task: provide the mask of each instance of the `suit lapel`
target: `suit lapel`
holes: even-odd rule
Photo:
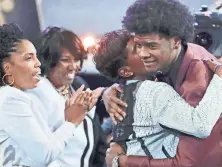
[[[194,53],[192,49],[195,49],[191,47],[193,46],[190,46],[193,44],[188,44],[188,46],[183,59],[181,66],[178,73],[175,87],[176,91],[179,92],[179,89],[185,77],[190,64],[194,57]]]

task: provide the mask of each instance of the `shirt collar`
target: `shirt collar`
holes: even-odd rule
[[[185,52],[187,48],[186,44],[185,46],[182,45],[180,53],[177,59],[172,66],[169,72],[169,77],[171,80],[174,87],[176,84],[177,76],[181,65],[183,60],[184,54],[185,56]]]
[[[126,82],[126,86],[127,85],[140,81],[138,80],[127,80]]]
[[[167,83],[171,85],[171,86],[175,86],[176,84],[177,76],[181,65],[183,60],[183,58],[185,54],[186,48],[187,50],[187,45],[182,45],[180,53],[177,59],[174,63],[169,66],[168,70],[165,70],[168,72],[163,73],[165,72],[157,71],[154,75],[156,76],[160,75],[164,77],[165,78],[169,78],[170,82],[171,83]]]

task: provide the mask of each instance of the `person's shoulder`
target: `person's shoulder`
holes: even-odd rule
[[[35,96],[36,96],[43,100],[43,99],[48,100],[49,100],[53,97],[56,96],[56,92],[54,88],[50,82],[47,78],[41,77],[41,78],[36,88],[31,89],[27,90],[26,91],[26,92],[30,97]]]
[[[191,49],[193,54],[193,58],[190,63],[188,70],[188,73],[190,73],[194,75],[210,75],[211,77],[212,73],[208,67],[202,60],[205,59],[212,59],[216,58],[209,52],[204,48],[201,46],[195,44],[189,43],[188,45],[189,49]]]
[[[202,62],[202,59],[208,59],[215,58],[212,54],[203,47],[199,45],[191,43],[188,43],[188,49],[190,49],[193,55],[193,61],[197,61],[198,63],[198,61]]]
[[[32,89],[34,91],[41,91],[50,90],[54,90],[52,83],[46,78],[45,77],[41,77],[39,82],[36,88]]]
[[[149,88],[154,87],[164,86],[168,85],[168,84],[164,82],[154,81],[148,80],[143,81],[141,82],[141,86],[145,86]]]
[[[208,67],[202,60],[203,59],[210,59],[215,58],[214,56],[205,49],[203,47],[193,44],[189,44],[194,48],[192,51],[194,55],[193,54],[193,58],[189,64],[188,68],[186,72],[185,77],[183,80],[183,87],[181,84],[181,88],[182,86],[186,92],[186,94],[196,94],[191,96],[194,97],[192,96],[198,97],[202,97],[203,93],[204,94],[207,87],[209,83],[213,76],[213,73]],[[188,88],[189,86],[189,90],[184,88]],[[198,96],[196,95],[197,93],[198,95]]]
[[[0,100],[2,103],[3,104],[5,103],[9,104],[15,102],[15,101],[18,102],[30,103],[30,99],[25,93],[25,92],[16,88],[8,86],[4,86],[0,88]]]
[[[51,82],[46,78],[42,77],[36,88],[29,90],[26,91],[27,94],[30,98],[35,104],[35,105],[38,104],[43,106],[46,108],[47,112],[53,112],[53,113],[62,106],[63,107],[65,103],[64,104],[64,100],[58,93],[55,89]]]
[[[7,126],[7,123],[8,119],[13,118],[18,118],[24,117],[31,116],[32,112],[31,111],[32,102],[31,100],[24,91],[21,90],[13,87],[7,86],[3,86],[5,87],[0,88],[0,109],[1,107],[0,114],[1,122],[6,123],[5,125]]]
[[[153,81],[149,80],[146,80],[142,82],[140,88],[141,92],[147,93],[150,92],[154,92],[164,90],[171,86],[166,83],[162,82]]]

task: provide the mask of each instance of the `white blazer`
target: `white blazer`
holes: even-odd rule
[[[48,122],[49,118],[47,113],[50,109],[54,100],[58,101],[59,96],[54,96],[53,93],[48,90],[45,93],[49,93],[52,98],[47,100],[48,96],[41,96],[41,99],[33,97],[30,98],[29,93],[26,93],[18,89],[9,86],[5,86],[0,89],[0,166],[10,166],[22,165],[34,167],[44,167],[49,165],[55,167],[59,166],[55,163],[51,163],[58,158],[64,150],[68,142],[75,132],[76,128],[73,124],[65,121],[63,121],[57,129],[52,132],[52,127],[49,126],[51,122]],[[58,113],[60,113],[64,106],[63,102],[59,103],[56,103],[57,107]],[[39,83],[41,86],[42,82]],[[38,92],[41,93],[45,92]]]

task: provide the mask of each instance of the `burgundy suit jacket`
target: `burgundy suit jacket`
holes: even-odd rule
[[[217,122],[212,131],[210,136],[205,139],[201,139],[189,136],[181,136],[178,146],[176,155],[174,158],[164,159],[150,159],[145,156],[128,156],[127,161],[128,167],[222,167],[222,117]],[[188,47],[182,62],[180,69],[178,73],[176,84],[174,89],[190,104],[195,107],[201,100],[204,95],[206,90],[209,83],[212,78],[213,74],[203,62],[201,59],[206,58],[214,58],[214,56],[204,49],[204,48],[194,44],[188,44]]]

